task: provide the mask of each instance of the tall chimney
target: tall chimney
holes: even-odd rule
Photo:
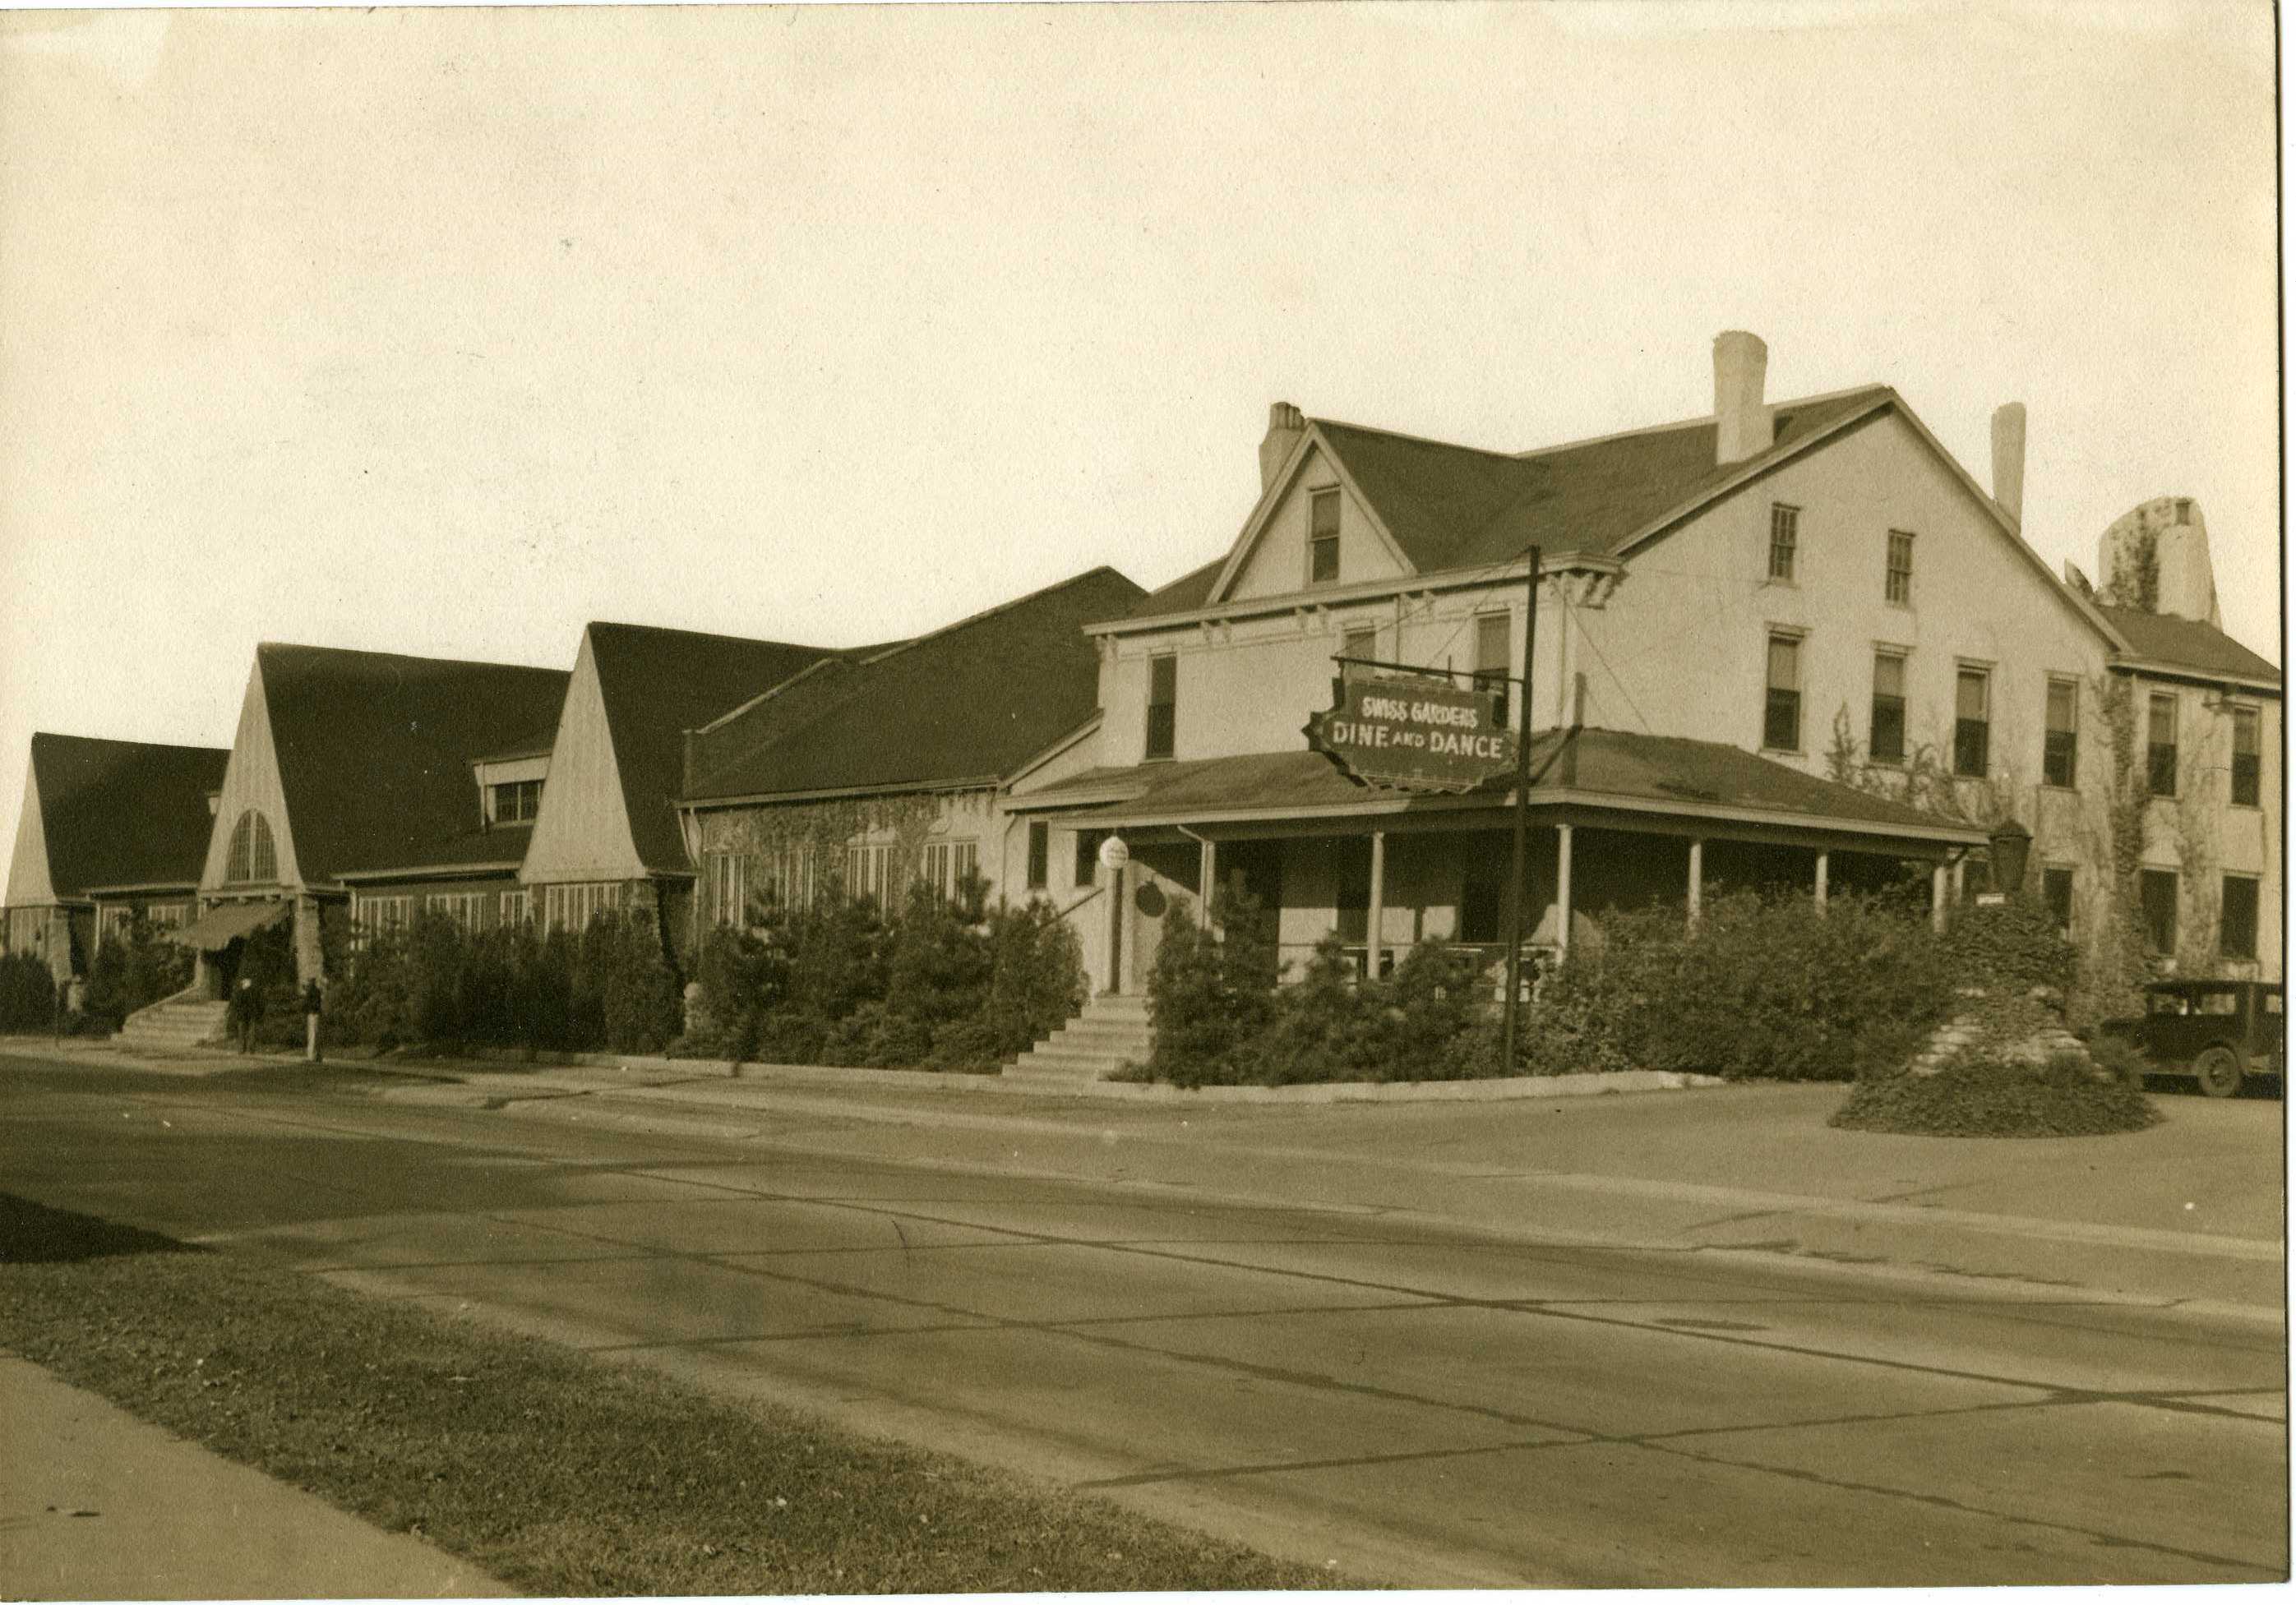
[[[2026,409],[2021,402],[2009,402],[1997,408],[1992,415],[1991,427],[1993,497],[2013,520],[2021,525],[2026,445]]]
[[[1291,403],[1279,401],[1271,405],[1267,431],[1259,447],[1259,460],[1264,494],[1305,433],[1305,421],[1300,410]]]
[[[1745,460],[1768,448],[1773,442],[1773,417],[1764,400],[1767,348],[1759,337],[1742,331],[1727,331],[1717,336],[1714,341],[1715,412],[1718,424],[1717,463],[1723,465]]]

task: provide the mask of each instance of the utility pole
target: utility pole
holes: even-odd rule
[[[1523,668],[1517,707],[1518,749],[1512,837],[1511,870],[1505,897],[1506,918],[1505,994],[1503,1008],[1502,1074],[1513,1074],[1521,976],[1521,945],[1523,938],[1523,879],[1525,871],[1528,795],[1530,775],[1532,667],[1535,659],[1537,610],[1542,575],[1542,549],[1535,545],[1529,549],[1528,591]]]

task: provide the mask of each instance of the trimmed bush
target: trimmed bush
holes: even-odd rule
[[[1927,1077],[1902,1073],[1861,1080],[1829,1123],[1843,1129],[1943,1136],[2040,1137],[2108,1134],[2144,1129],[2161,1118],[2143,1091],[2125,1079],[2095,1071],[2083,1055],[2066,1053],[2037,1066],[1988,1054],[1971,1054]]]
[[[45,960],[26,954],[0,954],[0,1030],[17,1032],[48,1032],[55,1027],[58,1016],[59,996]]]
[[[92,1030],[116,1032],[131,1013],[183,990],[193,976],[193,957],[187,949],[168,939],[139,914],[130,921],[124,935],[109,936],[100,942],[90,962],[82,1010]]]

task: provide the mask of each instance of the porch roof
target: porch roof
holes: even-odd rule
[[[1545,731],[1533,738],[1530,802],[1535,808],[1578,806],[1648,815],[1789,825],[1933,844],[1981,846],[1986,831],[1719,743],[1593,728]],[[1068,823],[1109,827],[1490,811],[1505,807],[1513,795],[1508,776],[1496,779],[1464,795],[1415,794],[1370,787],[1349,778],[1320,752],[1299,750],[1097,769],[1009,799],[1013,810],[1079,810]]]

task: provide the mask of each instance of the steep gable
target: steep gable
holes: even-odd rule
[[[106,887],[193,884],[199,877],[209,831],[208,793],[220,784],[229,755],[222,749],[40,733],[32,737],[28,789],[35,792],[45,879],[53,894],[69,898]]]
[[[586,627],[552,753],[542,807],[521,876],[529,883],[636,879],[656,872],[683,873],[692,870],[673,803],[682,785],[685,733],[835,654],[832,649],[595,621]]]
[[[226,887],[230,839],[239,819],[251,809],[266,821],[274,839],[279,885],[294,888],[302,884],[294,832],[281,775],[265,682],[265,659],[259,648],[242,701],[242,708],[221,785],[200,880],[201,891],[215,891]]]
[[[5,896],[5,906],[29,906],[53,903],[56,897],[48,866],[45,837],[36,777],[28,769],[24,798],[19,817],[19,826],[12,849]]]
[[[266,643],[258,648],[258,670],[293,861],[306,883],[323,882],[348,872],[518,861],[520,844],[500,833],[485,831],[471,762],[557,722],[570,676],[563,670]],[[217,872],[233,825],[219,809],[209,869]],[[289,878],[283,843],[282,880]]]
[[[1314,504],[1324,496],[1336,497],[1339,557],[1337,584],[1395,577],[1410,571],[1369,504],[1349,485],[1334,454],[1313,437],[1294,468],[1256,515],[1242,548],[1231,561],[1233,574],[1219,592],[1224,600],[1295,593],[1309,587],[1309,543]]]

